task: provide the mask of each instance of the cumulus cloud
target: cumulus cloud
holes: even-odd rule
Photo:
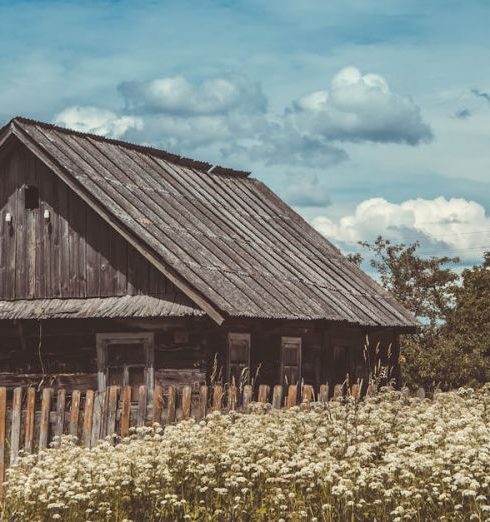
[[[129,129],[142,130],[144,121],[140,118],[131,116],[119,116],[113,112],[95,107],[80,107],[76,106],[67,108],[55,116],[54,122],[58,125],[83,132],[86,132],[113,138],[120,138],[126,134]]]
[[[308,131],[315,135],[322,136],[330,140],[348,142],[362,142],[403,143],[414,145],[424,142],[429,142],[432,138],[432,132],[429,125],[422,118],[420,109],[410,98],[392,92],[386,80],[380,75],[368,73],[363,75],[356,67],[347,67],[338,72],[332,80],[329,89],[314,92],[297,100],[290,111],[290,124]]]
[[[375,74],[363,74],[357,69],[351,67],[342,70],[334,77],[328,89],[314,92],[300,98],[278,113],[270,111],[260,84],[242,76],[210,78],[195,83],[181,76],[164,77],[146,81],[123,82],[117,87],[124,100],[124,107],[119,114],[90,107],[71,107],[58,115],[55,121],[70,127],[115,137],[122,137],[166,148],[177,153],[202,156],[212,148],[214,157],[231,158],[234,164],[238,162],[260,161],[268,165],[297,165],[314,168],[326,168],[349,159],[344,144],[360,142],[406,143],[414,145],[432,138],[431,129],[422,119],[419,109],[412,100],[392,92],[384,78]]]
[[[440,197],[431,200],[421,199],[408,200],[398,204],[389,202],[382,198],[373,198],[360,203],[352,215],[345,216],[338,220],[332,220],[325,216],[317,216],[312,223],[317,230],[331,240],[348,249],[354,249],[358,241],[366,240],[371,241],[379,235],[395,241],[408,242],[420,240],[423,251],[437,255],[443,255],[447,253],[469,259],[478,258],[485,249],[490,249],[490,216],[487,216],[483,206],[475,202],[459,198],[447,199]]]
[[[124,82],[119,85],[118,89],[125,101],[127,110],[131,111],[163,114],[187,117],[201,115],[220,115],[234,111],[253,113],[265,112],[267,108],[267,101],[259,83],[251,81],[243,77],[206,79],[199,84],[193,84],[181,76],[166,77],[146,82]]]

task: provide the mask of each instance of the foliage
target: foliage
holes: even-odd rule
[[[458,258],[440,257],[423,258],[416,252],[420,245],[416,242],[410,245],[396,244],[379,237],[373,244],[360,243],[374,255],[370,265],[378,272],[381,284],[421,320],[420,331],[415,335],[405,336],[402,340],[402,369],[404,382],[411,386],[422,385],[426,387],[440,386],[447,389],[465,385],[474,385],[490,381],[490,255],[486,253],[484,264],[464,271],[460,278],[452,267]]]
[[[264,413],[265,405],[254,405],[256,412],[249,414],[212,414],[200,423],[189,421],[165,428],[143,428],[116,446],[107,440],[91,450],[78,446],[69,438],[64,438],[61,445],[37,455],[24,456],[9,472],[2,520],[16,521],[149,521],[185,520],[214,521],[250,521],[427,520],[488,520],[490,516],[490,391],[488,387],[475,392],[470,389],[438,394],[433,400],[412,398],[389,390],[359,403],[352,398],[313,405],[311,411],[294,409]]]

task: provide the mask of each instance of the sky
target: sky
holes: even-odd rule
[[[341,2],[326,0],[214,0],[69,2],[60,0],[0,1],[0,125],[19,115],[138,143],[144,143],[215,164],[249,170],[281,196],[317,229],[345,252],[356,252],[360,241],[372,241],[379,235],[397,242],[420,241],[423,255],[459,256],[463,267],[480,261],[483,251],[490,249],[490,2],[483,0],[345,0]]]

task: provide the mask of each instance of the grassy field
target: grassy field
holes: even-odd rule
[[[467,389],[437,395],[434,400],[407,398],[395,392],[385,392],[366,401],[333,401],[327,405],[313,404],[311,411],[294,410],[273,412],[255,405],[252,414],[211,414],[202,423],[184,422],[166,429],[144,429],[115,445],[108,441],[91,450],[83,449],[66,438],[62,444],[39,455],[22,457],[18,466],[10,471],[2,520],[15,521],[134,521],[187,520],[248,521],[445,520],[490,520],[490,390],[488,386],[478,391]]]

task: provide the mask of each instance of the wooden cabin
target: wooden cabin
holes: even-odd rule
[[[163,151],[68,130],[17,117],[0,130],[0,386],[47,386],[103,390],[110,385],[127,385],[182,384],[255,379],[256,383],[334,383],[366,377],[367,367],[363,353],[367,338],[385,362],[390,356],[396,378],[400,334],[414,331],[416,323],[412,315],[259,181],[242,172],[187,159]]]

